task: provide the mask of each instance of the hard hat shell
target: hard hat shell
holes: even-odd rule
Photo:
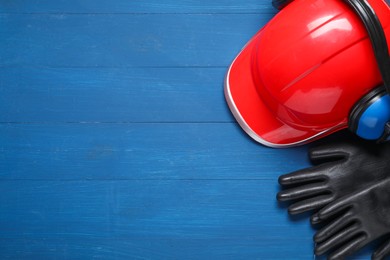
[[[270,147],[284,147],[300,145],[327,135],[347,127],[349,113],[356,102],[373,89],[383,83],[378,69],[368,34],[361,20],[346,3],[339,0],[295,0],[281,11],[248,42],[230,66],[225,79],[225,97],[234,116],[244,130],[255,140]],[[367,0],[380,20],[385,33],[388,45],[390,45],[390,9],[384,0]]]

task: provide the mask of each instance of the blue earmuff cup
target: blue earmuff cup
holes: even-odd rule
[[[385,94],[374,99],[371,103],[364,111],[361,115],[358,121],[356,132],[357,135],[365,139],[371,140],[375,140],[380,139],[383,134],[386,123],[390,121],[390,98],[389,94]]]

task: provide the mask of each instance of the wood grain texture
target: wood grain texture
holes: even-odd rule
[[[33,0],[29,1],[21,0],[15,0],[13,1],[3,1],[0,3],[1,13],[87,13],[87,14],[94,13],[172,13],[275,13],[275,9],[266,1],[247,0],[245,3],[235,0],[216,1],[198,0],[187,0],[183,1],[167,0],[150,0],[146,1],[140,0],[125,0],[107,1],[85,0],[59,0],[55,1],[45,0]]]
[[[296,220],[292,226],[283,209],[276,207],[273,194],[276,187],[272,181],[255,180],[229,181],[196,180],[180,181],[92,181],[18,181],[16,186],[14,181],[1,181],[0,186],[3,194],[0,198],[1,207],[0,211],[1,221],[7,221],[7,225],[3,225],[0,239],[10,243],[1,243],[0,249],[4,256],[17,257],[70,258],[96,257],[114,259],[211,259],[215,258],[240,259],[256,258],[269,259],[286,259],[286,255],[294,255],[298,249],[301,256],[307,259],[311,257],[310,252],[311,247],[310,228],[306,220]],[[287,235],[297,233],[302,234],[294,240],[296,247],[284,246],[291,242]],[[17,223],[9,223],[9,219],[18,219]]]
[[[288,218],[285,205],[276,203],[277,179],[278,175],[308,166],[306,147],[279,150],[264,147],[251,140],[235,122],[225,103],[222,87],[226,69],[245,43],[276,13],[269,1],[207,0],[164,1],[156,0],[109,1],[93,0],[32,0],[0,0],[0,259],[290,259],[313,259],[312,230],[306,217]],[[369,259],[369,251],[364,251],[355,259]]]
[[[224,100],[223,83],[226,68],[62,68],[58,69],[48,68],[0,68],[0,122],[143,122],[233,122],[234,120]]]
[[[4,25],[0,29],[0,66],[86,67],[173,67],[204,66],[208,67],[221,66],[226,67],[250,37],[265,24],[272,14],[247,14],[243,20],[243,14],[86,14],[64,15],[60,14],[52,15],[18,14],[0,14],[0,23]]]
[[[148,124],[8,124],[0,125],[0,137],[3,151],[0,156],[0,179],[62,180],[74,180],[97,179],[101,180],[140,179],[162,180],[167,179],[260,179],[277,181],[277,175],[307,166],[306,147],[281,150],[267,148],[250,140],[235,123],[222,124],[218,123],[197,123],[180,124],[174,123],[166,124],[152,123]]]

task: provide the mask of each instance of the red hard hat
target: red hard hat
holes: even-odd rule
[[[255,140],[265,145],[273,147],[283,147],[299,145],[323,137],[348,126],[348,117],[354,104],[383,81],[378,68],[368,34],[361,20],[347,4],[340,0],[295,0],[282,10],[250,40],[230,66],[225,79],[225,97],[234,116],[244,130]],[[389,46],[390,44],[390,9],[385,0],[367,0],[375,12],[383,28]]]

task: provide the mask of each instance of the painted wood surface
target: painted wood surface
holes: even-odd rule
[[[33,1],[17,0],[12,1],[2,1],[0,6],[2,7],[2,13],[80,13],[84,14],[97,13],[182,13],[269,13],[275,13],[275,9],[266,1],[247,0],[244,4],[236,0],[215,1],[197,0],[187,0],[183,1],[169,0],[150,0],[146,1],[140,0],[118,0],[112,1],[80,0],[59,0],[54,2],[49,0],[37,0]]]
[[[313,259],[312,229],[306,217],[288,218],[285,205],[278,204],[275,199],[278,175],[308,166],[305,147],[281,150],[266,148],[250,140],[236,124],[225,103],[222,90],[225,71],[231,61],[248,39],[276,13],[269,1],[148,0],[144,1],[40,0],[28,1],[0,1],[0,259],[294,259]],[[364,251],[356,259],[369,259],[369,251]]]
[[[0,122],[151,122],[235,122],[225,104],[222,87],[226,68],[34,68],[28,68],[9,67],[0,69],[0,81],[2,85],[0,96]]]
[[[1,54],[0,66],[88,67],[186,67],[191,66],[202,67],[227,66],[235,55],[245,43],[272,15],[268,14],[174,14],[0,14],[0,21],[3,25],[0,29],[0,56]]]
[[[36,124],[2,124],[0,131],[0,136],[3,152],[0,158],[0,180],[7,180],[110,180],[191,180],[195,179],[206,180],[264,180],[276,182],[277,175],[287,172],[306,165],[306,148],[295,148],[293,154],[290,149],[281,150],[264,148],[248,139],[235,123],[186,123],[180,124],[174,123],[122,124],[118,123],[98,124],[94,123]]]

